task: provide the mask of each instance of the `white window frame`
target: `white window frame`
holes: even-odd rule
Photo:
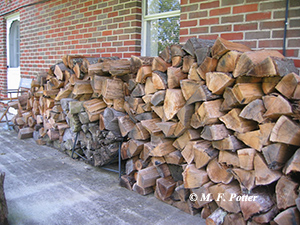
[[[148,44],[147,45],[147,40],[151,39],[150,38],[150,32],[146,31],[148,30],[148,23],[153,20],[179,16],[180,17],[181,10],[170,11],[168,12],[159,13],[148,15],[146,15],[147,7],[146,8],[147,0],[142,0],[142,25],[141,50],[141,55],[144,56],[148,56],[149,48],[152,46]]]

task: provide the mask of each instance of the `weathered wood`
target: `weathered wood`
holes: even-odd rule
[[[168,67],[167,72],[167,78],[168,88],[171,89],[176,88],[180,86],[180,81],[186,78],[187,76],[187,74],[183,73],[181,70],[181,68],[172,67]]]
[[[300,146],[300,137],[299,139],[300,131],[300,127],[299,125],[295,123],[287,117],[285,116],[281,116],[277,121],[273,129],[272,130],[270,137],[270,141],[274,142],[278,142],[288,144],[297,145],[295,146]]]
[[[240,141],[233,135],[231,135],[221,140],[216,141],[212,141],[212,146],[217,149],[220,150],[229,150],[233,152],[238,151],[236,150],[240,149],[244,147],[244,144]]]
[[[229,167],[240,167],[239,159],[236,153],[228,151],[220,151],[219,154],[218,158],[218,162],[222,165]]]
[[[120,130],[121,133],[124,138],[133,128],[135,124],[134,123],[130,118],[128,115],[124,115],[126,116],[118,117],[118,123]]]
[[[235,181],[228,184],[217,184],[209,187],[209,190],[212,195],[213,198],[219,207],[221,207],[228,212],[235,213],[236,213],[240,212],[241,208],[240,207],[240,201],[237,200],[237,197],[240,196],[241,191],[239,186],[237,182]]]
[[[138,71],[137,73],[136,80],[137,83],[145,83],[147,77],[151,77],[152,75],[152,66],[150,65],[144,65],[146,66],[141,66]]]
[[[151,156],[160,157],[164,156],[176,150],[172,144],[173,144],[173,140],[166,140],[168,141],[158,144],[150,153]]]
[[[225,217],[227,214],[228,213],[221,208],[219,208],[216,210],[205,220],[207,225],[222,225],[224,221]]]
[[[226,87],[224,91],[223,97],[224,99],[220,109],[222,111],[228,111],[234,108],[235,107],[239,106],[240,104],[237,99],[233,92],[232,88],[228,87]]]
[[[134,177],[126,175],[122,175],[120,179],[119,184],[121,187],[125,187],[127,189],[131,191],[133,186],[135,182],[135,181]]]
[[[249,51],[245,52],[240,56],[235,69],[233,72],[233,76],[236,77],[244,75],[255,76],[261,77],[264,76],[272,76],[277,75],[277,72],[272,60],[269,56],[276,56],[274,57],[284,58],[284,56],[277,51],[269,50],[260,50],[258,51]]]
[[[169,120],[173,118],[180,109],[184,106],[185,102],[185,100],[180,89],[167,89],[163,107],[164,111],[164,114],[166,118],[166,120]]]
[[[18,135],[18,139],[21,139],[32,138],[33,136],[34,129],[29,127],[30,128],[23,128],[19,130]]]
[[[244,219],[247,220],[252,216],[258,213],[264,213],[270,210],[274,204],[272,197],[267,191],[266,189],[262,188],[256,188],[251,193],[247,195],[249,200],[247,201],[240,201],[240,204],[241,210],[243,214]],[[251,197],[252,201],[249,201]]]
[[[201,126],[209,125],[219,123],[219,118],[223,118],[221,117],[224,116],[224,113],[220,111],[221,103],[222,105],[222,100],[220,99],[219,99],[211,101],[203,102],[197,111],[198,114],[200,118],[200,122],[199,120]]]
[[[298,195],[297,190],[299,186],[299,184],[295,182],[288,177],[286,176],[282,176],[278,181],[276,185],[276,191],[275,189],[277,206],[280,209],[285,209],[296,205],[295,199],[299,196]]]
[[[115,78],[117,79],[106,79],[103,81],[102,90],[101,92],[104,97],[108,99],[115,99],[122,98],[124,97],[123,82],[122,80]]]
[[[157,179],[156,182],[156,189],[158,190],[158,194],[161,199],[164,200],[165,200],[171,196],[175,189],[176,185],[176,184],[172,177],[168,176],[170,177],[162,177]]]
[[[240,149],[237,151],[239,162],[240,168],[244,169],[249,171],[254,169],[254,157],[256,153],[256,150],[252,148],[243,148],[245,149]]]
[[[136,183],[134,183],[132,189],[134,191],[141,195],[145,196],[146,195],[153,193],[154,191],[152,187],[147,187],[145,188],[141,187]]]
[[[273,92],[275,92],[275,88],[278,83],[281,79],[281,77],[279,76],[274,76],[270,77],[264,77],[262,80],[262,89],[264,93],[265,94],[269,94]]]
[[[223,225],[246,225],[246,221],[244,219],[242,215],[242,213],[238,213],[236,214],[228,214],[225,216]]]
[[[163,103],[165,99],[166,92],[165,90],[162,90],[158,91],[152,95],[151,99],[151,103],[154,107],[155,106],[163,105]]]
[[[277,94],[273,93],[275,94],[263,96],[263,102],[266,109],[266,111],[264,115],[262,116],[267,117],[273,119],[277,119],[282,115],[288,115],[286,116],[293,114],[292,107],[290,103],[284,98],[279,94]]]
[[[200,77],[204,80],[206,80],[206,73],[209,72],[215,71],[215,68],[216,70],[218,60],[210,57],[206,57],[202,63],[197,69],[197,71]]]
[[[219,118],[226,126],[226,128],[236,131],[240,133],[244,133],[255,129],[257,126],[257,125],[254,121],[243,119],[243,118],[239,116],[241,112],[241,109],[237,108],[235,108],[233,109],[225,115],[224,115]]]
[[[180,81],[180,85],[183,95],[186,101],[187,100],[195,93],[195,92],[200,86],[202,83],[198,81],[188,79],[184,79]]]
[[[267,163],[269,168],[273,170],[277,170],[282,168],[291,156],[293,155],[294,151],[294,150],[288,147],[288,145],[280,143],[274,143],[262,148],[262,152]]]
[[[206,140],[212,141],[221,140],[225,138],[230,135],[230,131],[227,129],[226,128],[224,124],[217,124],[213,125],[209,125],[205,126],[201,133],[201,137]]]
[[[151,166],[149,167],[148,167],[139,171],[138,170],[137,177],[137,185],[143,188],[145,188],[153,186],[156,184],[156,179],[159,178],[159,175],[155,167],[156,166]]]
[[[283,211],[277,215],[274,219],[274,221],[277,223],[275,224],[281,225],[292,224],[299,225],[300,223],[300,214],[296,207],[292,207]]]
[[[191,97],[187,100],[187,104],[191,104],[197,102],[204,101],[208,101],[218,99],[221,97],[219,95],[215,95],[211,93],[211,92],[207,87],[206,85],[200,85],[195,91]]]
[[[240,113],[239,116],[245,119],[252,120],[257,121],[255,122],[261,123],[265,120],[264,115],[264,114],[266,111],[266,109],[261,99],[257,99],[253,101],[246,105]]]
[[[241,52],[245,52],[250,51],[252,50],[248,47],[242,44],[228,41],[222,38],[218,37],[215,42],[211,49],[211,51],[213,58],[217,58],[218,59],[226,53],[231,50],[231,51],[233,50]]]
[[[153,59],[152,66],[152,71],[157,71],[166,72],[168,67],[172,65],[171,64],[166,62],[167,61],[165,61],[160,57],[156,57]]]
[[[234,169],[230,169],[230,171],[233,175],[236,180],[240,183],[241,189],[245,194],[245,192],[250,192],[255,186],[256,188],[255,181],[255,173],[253,170],[249,171],[243,169],[237,168],[232,168]]]
[[[220,58],[219,57],[218,63],[216,69],[216,71],[221,72],[233,72],[236,66],[236,64],[238,60],[242,53],[237,51],[236,51],[232,50],[234,51],[229,51],[226,53]]]
[[[183,57],[183,62],[182,71],[183,73],[187,73],[189,72],[191,67],[195,61],[195,58],[194,57],[190,55],[187,55]]]
[[[193,145],[193,149],[192,150],[194,155],[194,159],[195,165],[197,169],[200,169],[206,165],[213,159],[218,156],[218,151],[212,147],[210,142],[208,141],[199,141]]]
[[[167,74],[163,72],[159,71],[153,71],[152,74],[152,80],[154,88],[158,90],[162,90],[167,89]]]
[[[275,88],[282,94],[289,99],[297,97],[298,100],[299,98],[299,96],[293,96],[295,95],[294,93],[300,84],[300,76],[295,73],[290,73],[282,78]]]
[[[217,158],[213,158],[208,164],[206,170],[209,177],[211,181],[212,181],[215,183],[219,183],[228,184],[232,181],[233,177],[233,175],[225,169],[227,168],[225,167],[224,167],[218,163],[218,159]]]
[[[300,160],[300,150],[299,148],[286,164],[284,168],[283,169],[283,173],[286,174],[286,175],[291,173],[292,172],[300,172],[300,166],[299,168]]]
[[[209,72],[207,73],[206,74],[206,84],[209,90],[214,94],[221,95],[223,94],[226,87],[233,85],[234,81],[235,81],[232,77],[232,75],[228,73],[218,72]]]
[[[247,104],[254,100],[261,98],[263,95],[262,89],[261,88],[261,84],[257,83],[238,83],[237,85],[236,83],[232,89],[232,91],[237,100],[240,104]]]
[[[184,187],[187,188],[197,188],[209,181],[209,179],[206,171],[203,169],[198,170],[195,166],[194,164],[191,164],[187,165],[183,173],[183,179]]]
[[[255,179],[255,184],[258,185],[267,185],[277,180],[281,177],[281,172],[269,169],[262,155],[257,153],[254,157],[254,161]]]

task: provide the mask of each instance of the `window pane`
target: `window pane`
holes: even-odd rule
[[[179,35],[180,23],[179,16],[175,17],[160,19],[150,21],[148,25],[148,33],[147,44],[148,48],[147,51],[147,55],[152,56],[157,56],[165,47],[175,43],[179,43]]]
[[[180,10],[180,0],[147,0],[147,15],[159,13],[172,11],[179,10]]]

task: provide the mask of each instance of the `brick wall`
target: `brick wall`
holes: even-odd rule
[[[183,43],[190,37],[195,37],[209,39],[214,39],[219,36],[225,39],[243,43],[254,49],[262,49],[262,48],[278,50],[282,52],[283,46],[284,27],[285,15],[285,8],[286,0],[208,0],[204,1],[198,0],[181,0],[181,17],[180,42]],[[300,0],[290,0],[288,19],[286,48],[287,46],[286,56],[294,59],[295,65],[300,68]]]
[[[20,13],[21,39],[21,76],[34,77],[41,71],[47,71],[50,66],[58,62],[64,54],[78,54],[100,56],[118,56],[122,58],[128,58],[132,55],[140,55],[141,43],[141,0],[53,0],[33,5],[22,7],[29,4],[41,2],[41,0],[1,0],[0,5],[0,59],[0,88],[6,87],[6,22],[4,13],[16,10]],[[231,40],[243,43],[254,49],[268,48],[282,51],[285,9],[285,0],[181,0],[181,18],[180,41],[183,45],[188,38],[195,37],[210,39],[214,39],[218,36]],[[300,0],[290,0],[287,39],[287,56],[294,59],[296,66],[300,68]]]
[[[47,71],[50,66],[58,62],[64,54],[77,54],[99,56],[118,56],[122,58],[128,58],[132,55],[140,55],[141,43],[141,1],[137,0],[53,0],[38,4],[26,7],[21,7],[29,3],[38,2],[29,0],[9,1],[1,1],[0,6],[0,14],[18,8],[20,15],[21,51],[21,75],[27,77],[34,77],[41,71]],[[6,21],[4,16],[0,16],[0,48],[1,52],[0,67],[1,87],[5,86],[4,82],[6,75],[6,51],[5,46],[6,40],[5,31]]]

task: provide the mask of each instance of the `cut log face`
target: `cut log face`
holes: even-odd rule
[[[162,90],[167,89],[167,74],[163,72],[159,71],[153,71],[152,74],[152,80],[154,88],[158,90]]]
[[[252,50],[248,47],[242,44],[238,43],[234,43],[226,40],[222,38],[218,37],[215,42],[211,49],[211,52],[213,57],[218,59],[226,53],[231,50],[239,51],[240,52],[245,52],[250,51]]]
[[[236,66],[236,64],[238,60],[242,53],[238,51],[236,51],[232,50],[234,51],[229,51],[221,57],[218,61],[218,62],[217,66],[216,71],[221,72],[225,72],[223,73],[229,72],[233,72]]]
[[[222,95],[226,87],[233,85],[234,81],[235,81],[229,73],[215,72],[208,72],[210,73],[206,73],[206,84],[208,88],[213,94]]]
[[[229,150],[234,152],[244,147],[244,144],[240,141],[233,135],[231,135],[221,140],[217,141],[212,141],[212,146],[217,149],[220,150]]]
[[[257,153],[254,158],[254,162],[255,178],[255,184],[258,185],[267,185],[272,183],[273,182],[278,180],[281,176],[282,175],[281,172],[277,171],[272,171],[274,170],[269,169],[263,158],[263,156]]]
[[[251,201],[241,201],[240,204],[241,210],[243,214],[245,220],[247,220],[252,216],[259,213],[264,213],[270,210],[274,204],[273,200],[271,195],[264,190],[266,189],[261,188],[257,188],[256,190],[255,188],[251,194],[248,194],[248,198],[250,198],[253,200]]]
[[[225,217],[227,214],[228,213],[221,208],[219,208],[213,212],[207,219],[206,217],[206,224],[209,225],[223,224]]]
[[[188,164],[182,174],[183,175],[183,179],[184,187],[187,188],[196,188],[201,187],[201,186],[209,181],[208,177],[207,172],[203,169],[198,170],[195,166],[194,164]]]
[[[280,209],[285,209],[292,206],[295,206],[296,204],[295,200],[298,196],[297,190],[299,186],[299,184],[293,181],[288,177],[286,176],[282,176],[278,181],[276,187],[276,193],[277,207]]]
[[[187,74],[183,73],[181,70],[181,68],[172,67],[168,67],[167,72],[167,78],[168,88],[171,89],[176,88],[180,86],[180,81],[186,78],[187,76]]]
[[[218,60],[210,57],[206,57],[199,67],[197,68],[197,72],[203,80],[206,80],[206,73],[210,72],[215,71],[215,68],[216,70]]]
[[[257,125],[254,121],[243,119],[243,118],[239,116],[241,112],[241,109],[237,108],[235,108],[233,109],[225,115],[220,117],[219,119],[225,124],[227,128],[237,132],[242,133],[247,132],[253,130],[257,127]]]
[[[300,172],[300,165],[299,167],[300,161],[300,149],[298,149],[292,157],[286,164],[286,165],[283,169],[283,173],[287,175],[288,174],[292,172]]]
[[[219,153],[218,162],[222,165],[224,165],[228,167],[238,167],[240,166],[239,159],[236,153],[235,153],[228,151],[220,151]]]
[[[220,111],[221,103],[222,105],[222,101],[221,99],[217,99],[217,100],[205,102],[202,104],[201,105],[197,111],[198,114],[200,118],[200,122],[201,126],[209,125],[218,123],[219,121],[219,117],[223,116],[224,114],[224,113]]]
[[[212,181],[215,183],[219,183],[228,184],[232,181],[233,177],[233,175],[229,172],[223,166],[219,164],[217,158],[215,158],[209,162],[206,171],[207,169],[207,173],[211,181]]]
[[[266,111],[264,115],[262,116],[267,117],[273,119],[277,119],[282,115],[290,115],[293,113],[291,105],[287,100],[280,95],[276,94],[272,94],[274,95],[268,95],[263,97],[263,102],[266,109]]]
[[[195,165],[197,169],[200,169],[209,163],[209,161],[210,161],[218,155],[218,151],[213,148],[212,147],[210,142],[208,141],[203,141],[201,142],[195,143],[193,146],[194,155],[194,159]]]
[[[277,84],[275,88],[283,95],[289,99],[293,98],[295,90],[296,90],[299,85],[300,87],[300,76],[295,73],[290,73],[282,78],[280,82]]]
[[[246,149],[241,149],[237,151],[238,155],[239,162],[240,166],[240,168],[247,170],[253,170],[254,168],[254,157],[256,153],[256,150],[251,148],[244,148]]]
[[[187,100],[195,93],[195,92],[199,87],[201,84],[201,82],[193,80],[188,79],[184,79],[180,81],[180,84],[183,95],[186,101]]]
[[[247,104],[256,99],[262,98],[263,94],[261,87],[261,84],[257,83],[238,83],[233,87],[232,91],[235,97],[240,104]]]
[[[162,200],[165,200],[171,196],[175,189],[176,185],[176,184],[172,177],[168,177],[166,178],[158,178],[156,181],[156,189],[159,191],[157,192],[159,196]]]
[[[164,111],[165,118],[168,120],[172,119],[180,109],[184,106],[185,102],[185,100],[180,89],[167,89],[163,107]]]
[[[281,79],[281,77],[279,76],[275,76],[271,77],[264,77],[262,81],[262,89],[265,95],[266,94],[272,94],[270,93],[275,92],[275,88],[278,83]]]
[[[256,188],[255,181],[255,173],[253,170],[251,171],[244,170],[239,168],[234,168],[230,170],[236,180],[240,183],[241,189],[244,192],[250,192],[255,186]]]
[[[278,225],[293,224],[299,225],[300,218],[300,214],[296,207],[292,207],[283,211],[277,215],[274,219],[274,220]]]
[[[262,50],[258,51],[252,51],[244,52],[240,57],[238,61],[235,69],[233,72],[233,76],[236,77],[244,75],[259,76],[265,76],[276,75],[277,73],[275,66],[270,56],[276,56],[274,57],[284,58],[284,56],[277,51],[267,50]]]
[[[273,129],[272,130],[270,138],[270,141],[274,142],[278,142],[288,144],[299,146],[300,146],[300,126],[292,121],[287,117],[285,116],[281,116],[277,121]]]
[[[224,100],[221,106],[220,110],[223,111],[228,111],[234,108],[235,107],[239,106],[240,104],[237,99],[232,90],[232,88],[228,87],[226,87],[223,96]]]
[[[266,110],[262,100],[261,99],[257,99],[251,102],[243,108],[244,109],[240,112],[239,116],[245,119],[252,120],[253,120],[259,123],[262,123],[265,119],[263,116]]]
[[[217,184],[209,187],[209,190],[212,195],[213,198],[218,205],[218,206],[222,208],[228,212],[234,213],[238,213],[241,211],[240,204],[243,201],[238,201],[237,197],[241,196],[240,188],[237,182],[233,182],[229,184]]]
[[[153,186],[156,184],[156,179],[159,178],[159,175],[155,167],[156,166],[152,166],[148,167],[139,171],[138,170],[137,177],[137,185],[138,185],[143,188],[145,188]]]
[[[275,143],[267,146],[262,149],[262,152],[267,163],[269,168],[273,170],[277,170],[281,169],[292,155],[293,155],[294,151],[293,149],[289,148],[289,146],[285,144],[279,143]]]
[[[226,128],[224,124],[218,124],[214,125],[209,125],[205,126],[201,133],[201,137],[206,140],[212,141],[221,140],[225,138],[231,134],[229,130],[227,129]]]

